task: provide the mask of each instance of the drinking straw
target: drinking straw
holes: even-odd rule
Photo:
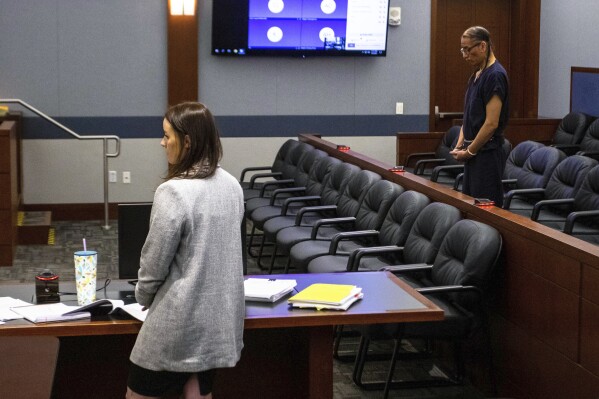
[[[86,251],[86,240],[87,239],[83,238],[83,249],[85,253]]]

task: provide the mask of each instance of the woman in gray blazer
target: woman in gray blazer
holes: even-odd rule
[[[234,366],[239,360],[243,346],[244,305],[242,251],[240,230],[244,209],[242,189],[235,178],[221,168],[218,163],[222,155],[222,147],[212,114],[203,104],[187,102],[172,107],[166,112],[163,124],[164,136],[161,143],[165,150],[169,168],[166,180],[156,189],[151,215],[149,232],[142,251],[135,294],[138,302],[148,309],[148,315],[140,331],[130,357],[132,364],[128,381],[127,398],[160,397],[174,393],[183,393],[185,398],[210,398],[215,369]]]

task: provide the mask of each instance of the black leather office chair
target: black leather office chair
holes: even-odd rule
[[[503,207],[507,210],[510,206],[511,200],[518,190],[527,189],[545,188],[554,170],[560,162],[564,160],[566,156],[562,151],[552,147],[542,147],[533,151],[527,159],[515,183],[515,188],[505,193]],[[539,200],[541,195],[537,195],[536,198],[528,197],[531,201]]]
[[[376,182],[381,180],[381,176],[371,171],[361,170],[353,176],[345,188],[338,202],[335,206],[325,206],[320,208],[326,212],[335,211],[334,218],[344,218],[348,223],[352,224],[370,187]],[[290,227],[283,228],[277,232],[272,256],[275,257],[278,249],[284,255],[289,254],[291,247],[299,242],[310,239],[311,237],[313,226],[307,226],[301,225],[302,214],[301,209],[296,218],[295,225]],[[318,210],[318,207],[309,207],[314,211]],[[271,258],[271,264],[275,259]]]
[[[265,222],[277,216],[292,216],[296,214],[299,209],[310,204],[319,205],[323,189],[326,185],[327,179],[330,179],[334,167],[342,163],[340,160],[329,156],[319,157],[316,161],[307,158],[304,162],[312,162],[313,166],[310,170],[305,187],[295,187],[275,190],[271,196],[269,205],[256,208],[247,216],[252,223],[252,231],[263,230]],[[264,234],[258,254],[257,261],[258,266],[262,268],[261,261],[266,240]],[[293,195],[282,200],[277,201],[279,194]],[[260,200],[260,197],[249,201],[250,202]]]
[[[371,186],[362,202],[354,220],[349,224],[347,218],[333,219],[324,219],[316,222],[311,233],[310,239],[298,243],[291,247],[289,257],[289,265],[300,271],[305,272],[308,264],[313,258],[327,254],[332,239],[337,233],[352,231],[370,231],[375,232],[380,229],[391,206],[397,198],[404,190],[401,186],[386,180],[379,180]],[[360,236],[360,243],[346,242],[341,243],[341,250],[349,250],[373,243],[374,239],[369,236]]]
[[[557,128],[552,140],[551,146],[558,148],[568,155],[573,155],[580,149],[579,146],[588,127],[590,125],[594,118],[586,114],[579,112],[569,112],[562,120]]]
[[[445,316],[444,320],[436,322],[389,324],[352,327],[361,333],[361,340],[356,358],[353,379],[357,385],[367,388],[385,388],[384,395],[386,399],[390,388],[401,387],[439,386],[443,385],[461,383],[464,377],[464,365],[461,356],[461,345],[468,342],[477,332],[483,331],[490,343],[485,305],[486,293],[502,248],[502,237],[494,228],[474,220],[460,220],[446,234],[432,266],[407,265],[385,268],[399,275],[404,275],[412,272],[427,273],[425,277],[419,280],[419,286],[414,284],[419,292],[425,295],[444,310]],[[454,344],[455,366],[447,378],[433,377],[424,381],[392,381],[395,367],[398,360],[402,360],[400,349],[402,339],[433,339],[451,340]],[[376,339],[393,339],[395,343],[387,379],[384,383],[366,383],[362,378],[370,341]],[[491,351],[488,347],[488,356],[492,378]]]
[[[554,170],[545,188],[539,188],[519,189],[513,190],[510,200],[505,202],[504,208],[516,213],[530,218],[532,214],[534,206],[534,199],[547,200],[574,198],[581,186],[587,174],[598,162],[590,158],[578,155],[572,155],[560,162]],[[553,211],[559,211],[559,205],[555,205]]]
[[[580,149],[577,154],[593,158],[599,160],[599,118],[589,125],[580,143]]]
[[[424,194],[413,191],[405,191],[396,199],[389,210],[379,231],[347,232],[336,234],[330,242],[328,254],[311,260],[306,271],[310,273],[343,272],[347,270],[350,253],[364,246],[362,241],[358,241],[357,238],[370,237],[376,240],[376,246],[392,246],[403,247],[416,220],[421,211],[431,202]],[[360,270],[378,270],[384,265],[394,264],[399,262],[400,257],[391,255],[386,256],[382,255],[381,263],[374,264],[372,268],[365,264],[361,264]],[[341,247],[341,244],[346,240],[351,240]]]
[[[314,147],[304,142],[297,142],[297,144],[291,146],[287,155],[282,161],[279,171],[273,180],[269,180],[261,184],[261,187],[249,187],[243,190],[244,196],[244,200],[247,201],[252,198],[268,196],[273,188],[274,187],[281,187],[281,179],[283,181],[292,179],[297,167],[304,152],[314,149]]]
[[[553,228],[560,230],[567,234],[574,235],[584,240],[591,242],[595,244],[599,244],[599,165],[592,168],[587,174],[580,188],[574,198],[558,200],[551,200],[541,201],[536,204],[532,214],[531,219]],[[569,207],[567,215],[564,217],[545,209],[549,206],[553,207],[560,206]],[[543,209],[542,219],[538,216]]]
[[[258,189],[262,187],[262,182],[256,180],[267,178],[271,179],[275,178],[276,179],[281,177],[283,165],[285,163],[285,159],[289,156],[291,149],[298,145],[298,140],[290,139],[285,141],[278,151],[271,166],[262,166],[248,167],[243,169],[239,181],[243,189]],[[249,181],[245,181],[246,174],[249,172],[257,172],[260,171],[264,172],[252,175]]]

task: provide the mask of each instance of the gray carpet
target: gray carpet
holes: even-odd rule
[[[84,222],[54,222],[55,236],[54,245],[38,245],[18,246],[13,267],[0,267],[0,296],[2,296],[1,282],[34,282],[35,276],[46,268],[59,275],[61,281],[74,281],[73,252],[82,250],[82,238],[86,238],[87,248],[98,251],[98,284],[107,278],[118,279],[118,250],[116,221],[111,221],[111,230],[103,230],[103,221],[86,221]],[[352,382],[353,363],[334,360],[334,399],[379,398],[383,395],[381,391],[363,391]],[[486,397],[469,384],[461,386],[425,389],[415,389],[393,390],[390,394],[390,398],[433,398],[478,399]],[[439,372],[430,361],[400,362],[397,368],[395,377],[396,379]],[[385,379],[388,361],[373,361],[368,363],[365,369],[365,379]],[[357,338],[350,337],[342,340],[341,351],[350,354],[357,345]],[[254,258],[248,257],[248,274],[264,274],[257,266]],[[389,348],[390,343],[378,343],[376,349]],[[286,262],[283,258],[278,258],[276,263],[279,268]]]

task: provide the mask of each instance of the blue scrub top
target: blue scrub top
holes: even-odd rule
[[[498,95],[502,102],[502,107],[500,115],[498,127],[494,133],[493,138],[482,147],[483,150],[500,147],[503,142],[502,138],[504,130],[508,120],[509,99],[508,86],[508,79],[506,71],[502,65],[496,60],[492,65],[485,69],[476,81],[474,74],[470,79],[468,83],[468,88],[466,92],[463,123],[463,131],[465,140],[473,141],[486,119],[486,105],[494,95]]]

